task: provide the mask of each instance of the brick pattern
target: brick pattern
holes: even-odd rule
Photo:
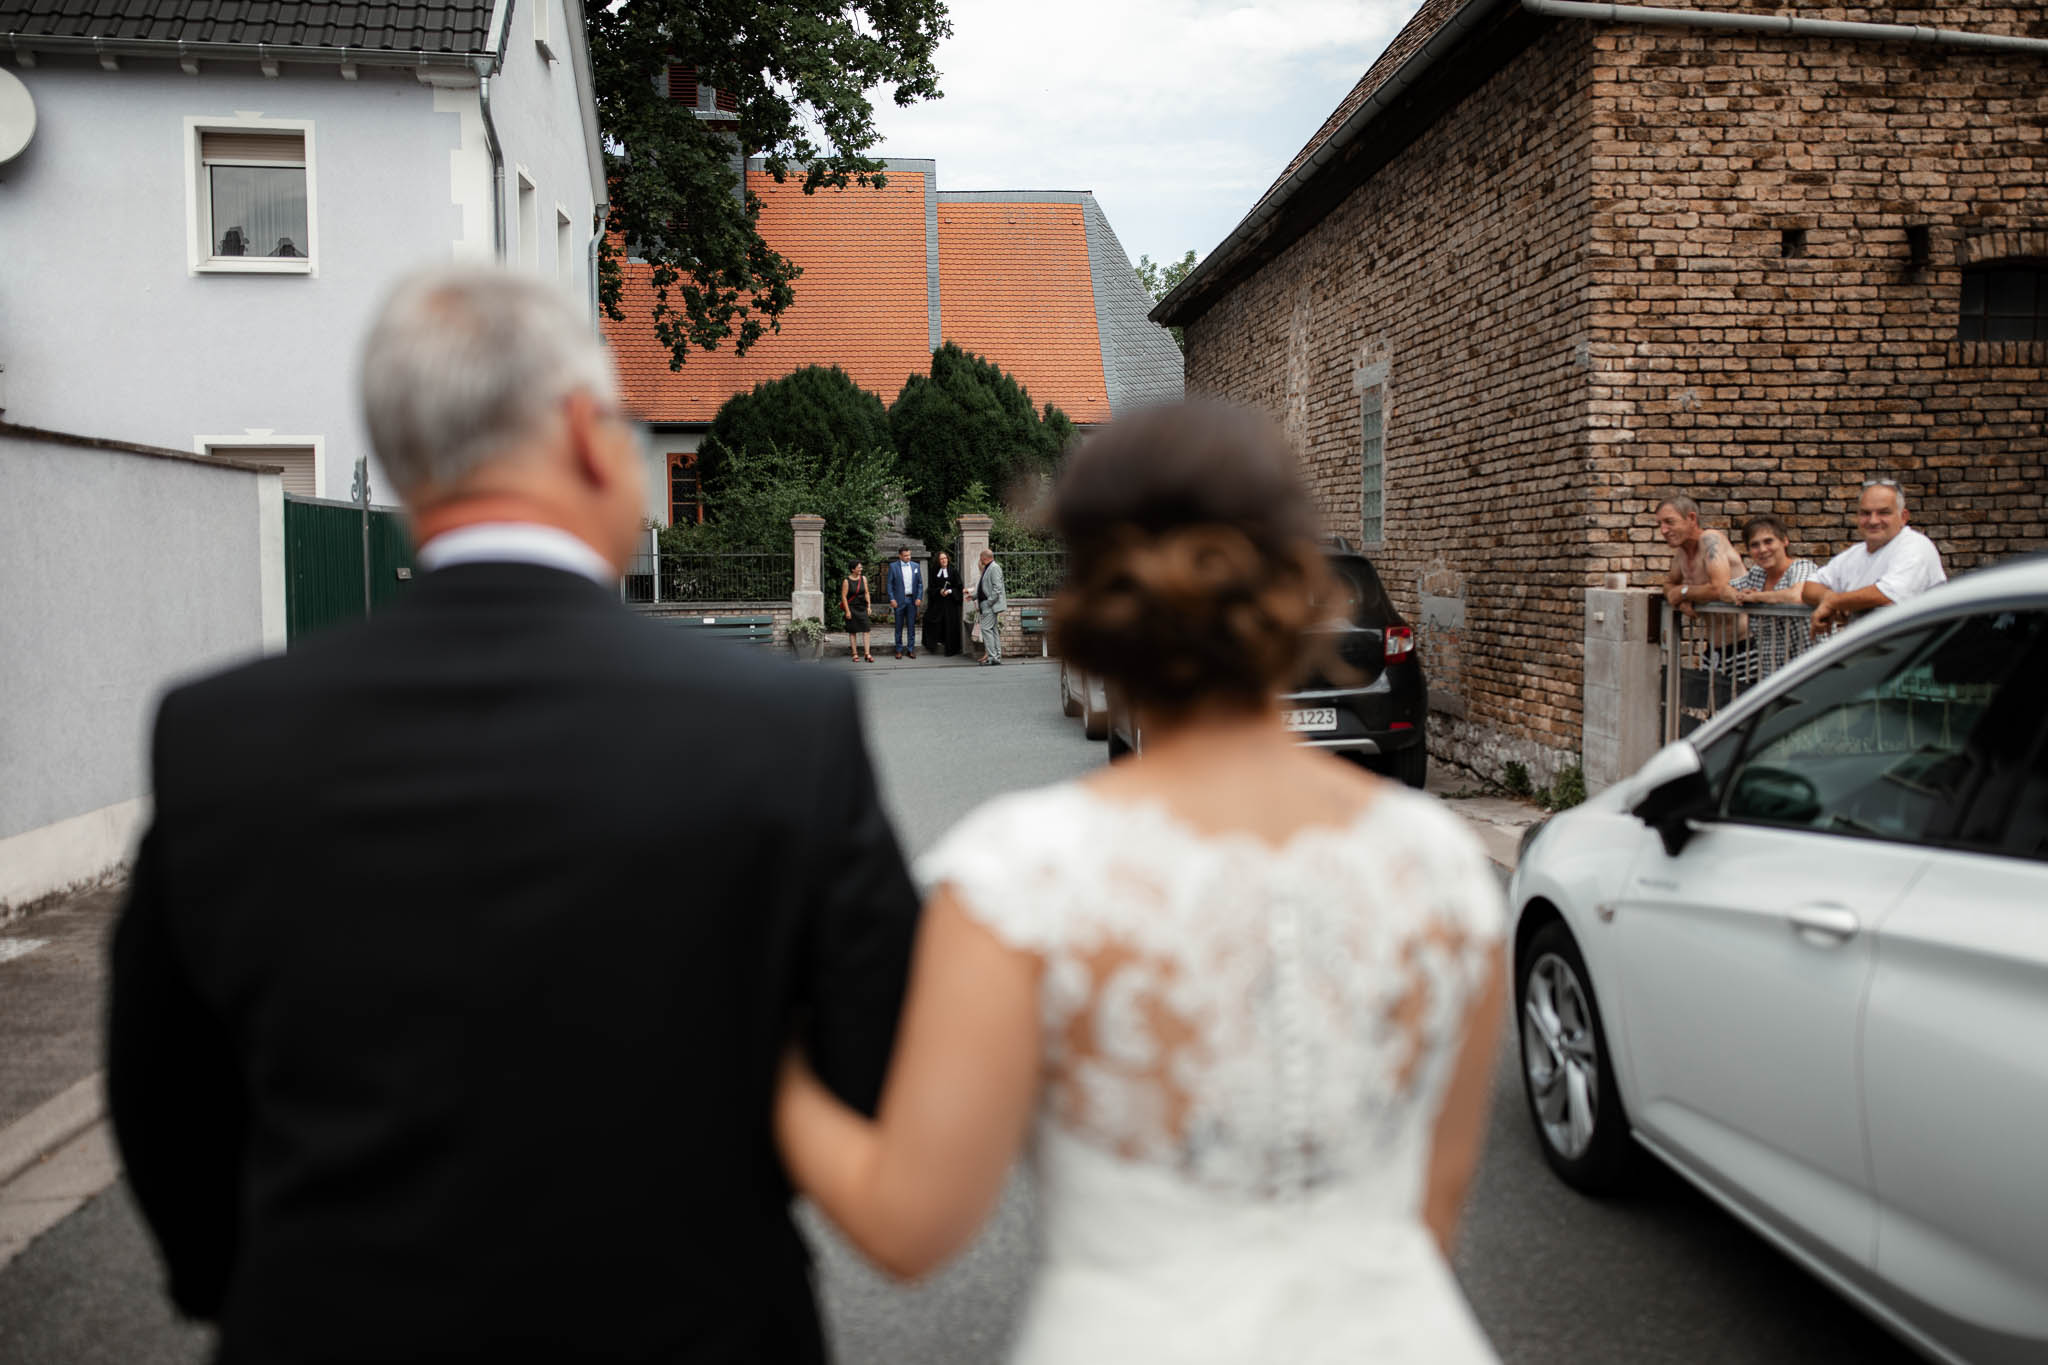
[[[1607,569],[1642,587],[1661,580],[1669,555],[1648,527],[1648,505],[1664,487],[1682,487],[1701,501],[1704,521],[1735,532],[1746,516],[1773,511],[1790,522],[1799,552],[1821,560],[1853,541],[1853,505],[1863,478],[1897,476],[1908,490],[1913,522],[1937,540],[1951,574],[2048,543],[2042,496],[2048,481],[2048,343],[1962,343],[1954,339],[1964,263],[2048,252],[2048,94],[2037,57],[1897,45],[1614,28],[1591,29],[1594,192],[1589,270],[1598,309],[1591,338],[1594,465],[1589,533]],[[1899,9],[1804,7],[1815,15],[2010,33],[2048,33],[2040,6],[1946,5]],[[1927,230],[1927,263],[1912,264],[1908,228]]]
[[[1360,537],[1360,384],[1383,384],[1386,543],[1365,547],[1404,616],[1419,623],[1421,591],[1462,593],[1464,621],[1453,658],[1425,636],[1424,666],[1461,692],[1467,716],[1432,718],[1432,746],[1441,756],[1490,773],[1513,757],[1544,781],[1577,750],[1581,617],[1574,593],[1591,571],[1583,524],[1588,417],[1583,343],[1590,321],[1583,246],[1590,210],[1589,121],[1584,113],[1591,56],[1582,38],[1563,27],[1547,35],[1335,209],[1322,223],[1188,327],[1187,389],[1259,405],[1284,423],[1332,532]]]
[[[1424,638],[1425,664],[1466,703],[1466,715],[1433,717],[1433,750],[1486,773],[1518,758],[1540,783],[1580,749],[1584,589],[1610,581],[1642,589],[1661,581],[1669,555],[1651,529],[1651,504],[1674,486],[1700,499],[1705,522],[1735,532],[1744,517],[1769,510],[1791,522],[1799,552],[1820,559],[1851,541],[1853,500],[1864,477],[1898,476],[1953,573],[2048,543],[2048,344],[1955,340],[1963,264],[2037,252],[2048,235],[2048,89],[2029,55],[1572,22],[1555,24],[1304,236],[1189,326],[1187,389],[1255,403],[1286,424],[1333,531],[1358,536],[1359,384],[1385,376],[1386,544],[1366,548],[1411,620],[1422,583],[1457,585],[1465,601],[1455,660],[1432,661],[1451,641]],[[2039,6],[1930,4],[1906,9],[1798,4],[1799,15],[2048,36]],[[1926,261],[1914,265],[1908,228],[1926,228]],[[1783,13],[1785,5],[1726,0],[1719,7]]]

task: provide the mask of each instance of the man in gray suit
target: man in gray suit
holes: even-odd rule
[[[992,551],[983,548],[980,557],[980,573],[976,590],[977,618],[986,654],[980,663],[999,667],[1001,663],[1001,613],[1008,607],[1001,567],[994,559]]]

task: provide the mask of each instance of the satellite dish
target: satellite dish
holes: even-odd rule
[[[35,131],[36,115],[34,104],[27,87],[10,71],[0,68],[0,165],[11,161],[27,147]]]

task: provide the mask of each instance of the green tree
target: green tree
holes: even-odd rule
[[[1020,480],[1051,473],[1076,431],[1069,417],[1049,403],[1037,410],[1027,390],[991,362],[948,342],[933,354],[929,374],[910,376],[888,414],[902,476],[915,488],[908,499],[908,531],[934,548],[952,543],[954,529],[947,510],[975,483],[985,490],[1010,491]]]
[[[709,351],[730,336],[736,353],[747,350],[791,304],[799,268],[768,246],[757,229],[761,201],[735,184],[735,157],[760,155],[778,182],[801,174],[804,191],[883,183],[882,162],[865,154],[878,141],[869,91],[888,86],[899,106],[939,97],[935,47],[951,30],[943,0],[634,0],[588,7],[588,24],[597,109],[606,143],[611,228],[650,261],[655,300],[646,318],[680,370],[692,345]],[[700,81],[736,101],[737,122],[707,121],[665,95],[666,69],[672,61],[694,64]],[[609,318],[624,322],[622,258],[608,234],[600,244],[600,300]]]
[[[729,398],[715,415],[697,458],[700,482],[707,495],[714,497],[724,479],[729,452],[747,449],[810,453],[829,460],[850,453],[893,447],[884,400],[860,387],[839,367],[808,366]]]
[[[791,546],[791,518],[802,513],[823,516],[822,550],[828,626],[844,623],[838,605],[838,582],[856,558],[873,564],[876,544],[885,523],[904,514],[905,496],[894,453],[886,444],[828,455],[769,444],[730,451],[720,488],[706,491],[707,522],[666,527],[660,535],[664,553],[783,550]]]
[[[1156,302],[1161,300],[1184,280],[1197,263],[1196,253],[1191,249],[1180,260],[1162,265],[1152,262],[1148,255],[1141,254],[1135,269],[1142,285]],[[1185,348],[1183,329],[1177,325],[1167,329],[1183,352]]]

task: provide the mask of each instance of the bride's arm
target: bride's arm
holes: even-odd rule
[[[1483,1146],[1493,1082],[1496,1047],[1502,1025],[1507,977],[1503,953],[1496,952],[1483,987],[1466,1013],[1463,1036],[1454,1071],[1435,1126],[1423,1205],[1423,1218],[1447,1258],[1452,1249],[1469,1186]]]
[[[923,910],[904,1016],[876,1121],[865,1120],[826,1090],[799,1057],[786,1063],[777,1101],[776,1134],[792,1179],[865,1254],[895,1277],[914,1278],[936,1268],[971,1239],[995,1201],[1023,1138],[1039,1085],[1038,959],[1010,948],[968,915],[943,885]]]

